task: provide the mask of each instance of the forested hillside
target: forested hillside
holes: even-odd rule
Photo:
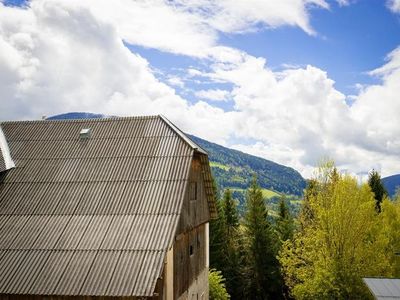
[[[395,194],[397,189],[400,188],[400,174],[396,174],[398,175],[387,176],[389,177],[382,178],[382,182],[386,189],[390,197],[393,197]]]
[[[253,174],[257,174],[258,182],[262,188],[284,194],[291,195],[301,196],[306,185],[305,181],[299,173],[293,169],[268,160],[218,145],[192,135],[188,135],[192,140],[208,152],[213,173],[220,188],[247,189],[250,185]]]
[[[231,190],[233,199],[238,200],[238,212],[243,216],[245,202],[246,192],[250,185],[253,175],[256,175],[264,198],[268,200],[267,205],[271,212],[271,216],[275,216],[278,210],[279,200],[282,195],[285,195],[288,201],[288,206],[291,212],[297,214],[300,208],[301,200],[301,196],[306,185],[306,181],[302,177],[296,170],[276,163],[271,161],[212,143],[192,135],[188,135],[191,139],[208,152],[210,161],[211,169],[221,193],[228,188]]]

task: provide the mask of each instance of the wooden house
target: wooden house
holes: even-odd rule
[[[208,221],[215,213],[211,174],[207,154],[163,116],[77,120],[55,120],[3,122],[0,126],[0,299],[107,299],[113,297],[129,299],[208,299]]]

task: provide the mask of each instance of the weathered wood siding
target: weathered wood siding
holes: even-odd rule
[[[203,293],[207,292],[208,284],[200,281],[201,274],[205,271],[207,272],[206,258],[207,244],[205,240],[206,236],[206,226],[203,224],[184,234],[180,235],[174,246],[174,299],[177,299],[183,295],[188,296],[183,298],[192,299],[192,296],[200,298]]]
[[[199,155],[195,153],[192,162],[189,177],[189,182],[186,191],[177,232],[177,235],[187,232],[200,225],[209,222],[210,217],[207,199],[206,197],[204,183],[202,173],[201,163]],[[194,200],[192,199],[193,193],[193,189],[197,190],[196,191],[196,199]]]
[[[189,177],[189,182],[187,187],[174,247],[174,299],[208,299],[208,275],[207,256],[206,225],[209,221],[210,217],[202,173],[200,157],[195,153],[191,166]]]

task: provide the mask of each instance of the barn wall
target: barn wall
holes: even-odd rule
[[[206,224],[203,224],[184,234],[181,234],[176,241],[174,247],[174,299],[201,299],[201,297],[208,300],[208,277],[207,254],[207,249],[208,243],[206,240]]]
[[[187,187],[182,209],[181,214],[180,220],[177,232],[177,235],[187,232],[200,225],[209,222],[210,217],[207,199],[206,196],[203,178],[200,158],[198,153],[194,155],[191,166],[189,177],[189,182]],[[194,201],[193,198],[193,194],[196,194]],[[195,187],[196,193],[192,193]]]

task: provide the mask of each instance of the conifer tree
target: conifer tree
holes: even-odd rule
[[[246,203],[247,206],[244,220],[245,232],[248,244],[247,246],[248,258],[246,274],[248,282],[247,291],[247,297],[250,299],[276,299],[280,298],[282,294],[279,279],[279,271],[278,262],[276,258],[276,246],[273,242],[271,226],[267,218],[268,214],[264,201],[260,187],[258,186],[256,177],[254,175],[250,188],[248,189]]]
[[[219,270],[223,270],[226,264],[226,225],[224,212],[223,205],[222,201],[219,199],[218,190],[214,177],[213,178],[213,187],[214,197],[216,201],[217,217],[210,220],[210,267]]]
[[[231,191],[228,188],[224,193],[222,204],[225,224],[225,246],[224,244],[225,252],[225,263],[222,269],[221,268],[223,274],[226,279],[226,287],[232,299],[242,299],[243,297],[242,261],[241,253],[240,249],[241,233],[239,230],[239,219],[235,200],[232,197]]]
[[[224,193],[223,200],[223,208],[227,227],[228,231],[235,230],[239,225],[239,221],[236,204],[232,196],[230,189],[226,189]]]
[[[276,223],[276,229],[279,235],[279,237],[282,242],[290,239],[293,237],[295,226],[293,218],[290,213],[287,203],[286,197],[282,196],[280,199],[279,206],[278,217]]]
[[[376,206],[376,210],[379,214],[381,211],[381,204],[383,200],[384,197],[388,195],[388,194],[386,190],[381,181],[381,179],[380,175],[377,171],[373,170],[369,173],[368,184],[374,194],[374,196],[376,203],[375,208]]]

